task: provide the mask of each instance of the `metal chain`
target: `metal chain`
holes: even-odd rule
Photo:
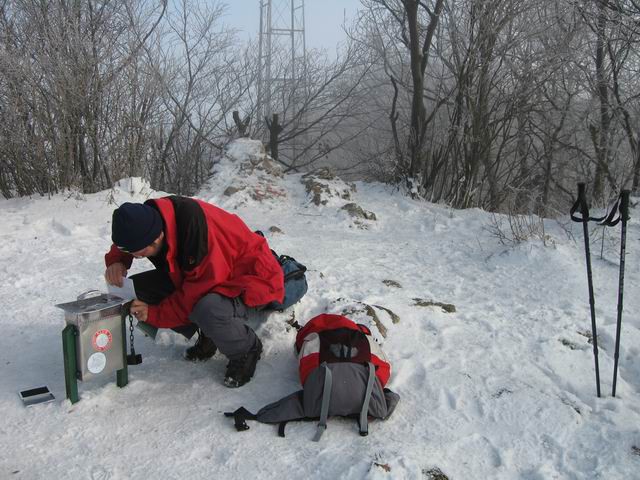
[[[132,354],[135,352],[134,345],[134,331],[133,318],[129,313],[129,329],[130,333],[129,337],[130,341],[130,350]]]

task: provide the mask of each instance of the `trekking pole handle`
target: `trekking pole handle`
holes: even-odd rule
[[[585,197],[586,191],[586,183],[584,182],[578,182],[577,187],[578,185],[578,199],[582,199]]]
[[[588,218],[589,215],[587,202],[586,197],[586,183],[580,182],[578,185],[578,200],[580,204],[581,211],[584,217]]]
[[[622,190],[621,195],[621,201],[620,208],[621,218],[623,222],[627,222],[629,218],[629,206],[630,190]]]
[[[584,182],[580,182],[577,184],[578,188],[578,197],[571,209],[570,214],[571,219],[576,222],[584,222],[589,220],[589,215],[588,208],[586,200],[586,185]],[[580,211],[581,217],[574,215],[576,211]]]

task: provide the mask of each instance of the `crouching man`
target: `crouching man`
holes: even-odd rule
[[[148,258],[156,269],[131,276],[137,295],[131,306],[131,312],[137,319],[159,328],[170,328],[190,338],[197,332],[197,343],[185,351],[185,358],[193,361],[210,359],[218,350],[229,359],[224,380],[226,387],[239,387],[251,380],[262,351],[262,344],[253,330],[245,324],[250,310],[266,305],[275,300],[282,301],[284,295],[283,274],[265,239],[250,230],[240,218],[208,203],[185,197],[171,196],[149,200],[142,204],[124,203],[112,213],[112,247],[105,257],[106,268],[105,277],[109,284],[120,286],[134,258]]]

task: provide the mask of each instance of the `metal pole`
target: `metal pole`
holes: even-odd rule
[[[612,390],[612,395],[614,398],[616,394],[617,376],[621,330],[622,315],[623,309],[623,297],[624,275],[626,248],[626,228],[628,217],[628,208],[630,191],[624,189],[621,193],[621,204],[620,209],[622,225],[620,257],[619,286],[618,294],[617,317],[616,338],[615,343],[614,364],[614,368]]]
[[[65,384],[66,395],[72,404],[79,401],[77,373],[77,348],[76,344],[77,330],[74,325],[67,325],[62,332],[63,353]]]
[[[301,5],[302,11],[301,15],[302,23],[302,61],[303,65],[302,68],[303,70],[302,75],[304,88],[303,95],[305,99],[308,93],[307,90],[308,85],[307,83],[308,77],[307,73],[306,50],[306,44],[305,21],[305,9],[304,0],[301,0]]]
[[[593,287],[592,274],[590,255],[589,235],[588,230],[589,213],[586,198],[586,187],[585,183],[578,183],[578,200],[580,203],[580,208],[582,217],[583,229],[585,244],[585,249],[587,273],[590,309],[591,317],[592,339],[595,368],[597,396],[601,397],[600,386],[599,363],[598,356],[597,331],[595,309],[595,303]]]
[[[296,57],[295,32],[296,28],[295,21],[295,0],[291,0],[291,6],[290,4],[291,13],[290,17],[291,21],[291,78],[290,82],[292,95],[293,111],[289,118],[294,118],[298,113],[299,103],[298,101],[300,97],[299,90],[300,86],[297,82],[296,75]],[[292,163],[295,163],[297,154],[296,149],[297,140],[295,138],[291,140],[292,154]]]
[[[256,124],[259,128],[262,124],[264,112],[263,100],[264,88],[263,70],[265,66],[263,62],[263,39],[264,33],[263,29],[264,15],[264,5],[263,0],[260,0],[260,17],[258,55],[258,86],[257,99],[256,120]]]
[[[300,78],[302,79],[302,98],[304,99],[308,98],[308,74],[306,58],[306,43],[305,20],[305,1],[301,0],[301,14],[302,46],[302,69],[298,68]],[[307,116],[305,112],[302,112],[300,118],[301,128],[303,131],[307,124]],[[303,134],[300,141],[304,144],[304,140],[307,134]]]
[[[264,114],[265,119],[269,118],[272,112],[271,98],[272,84],[271,62],[272,60],[272,0],[268,0],[267,5],[267,26],[266,30],[267,38],[267,43],[265,65],[265,73],[266,77],[265,82],[265,93],[264,91],[265,98],[264,103],[265,107]]]
[[[291,71],[291,76],[292,88],[295,88],[296,72],[295,63],[296,59],[295,52],[296,54],[295,43],[295,8],[294,1],[296,0],[291,0],[291,16],[290,14],[291,22],[291,60],[292,64]]]

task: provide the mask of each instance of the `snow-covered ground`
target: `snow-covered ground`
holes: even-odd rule
[[[190,364],[181,358],[188,341],[171,331],[162,331],[154,341],[136,332],[136,346],[145,361],[129,370],[130,385],[120,390],[112,377],[79,383],[81,401],[73,405],[65,399],[61,339],[63,312],[54,306],[92,288],[104,289],[103,256],[110,244],[110,217],[115,204],[160,195],[138,179],[123,180],[115,189],[91,195],[62,194],[47,198],[0,199],[0,412],[0,479],[135,479],[264,478],[431,479],[442,473],[450,479],[640,479],[640,273],[638,260],[640,232],[634,209],[628,232],[623,323],[617,398],[611,397],[618,277],[619,226],[612,232],[600,260],[600,242],[593,243],[593,264],[597,309],[603,398],[596,398],[581,225],[571,225],[574,239],[554,222],[546,223],[547,245],[536,239],[508,249],[488,230],[491,215],[476,209],[461,211],[409,199],[382,185],[357,183],[355,192],[336,179],[325,183],[349,199],[332,196],[325,205],[313,203],[300,175],[272,178],[263,169],[237,171],[254,146],[240,142],[229,150],[236,163],[225,161],[197,196],[239,214],[251,228],[263,230],[274,250],[291,255],[308,266],[309,293],[293,312],[275,313],[255,326],[266,348],[253,381],[239,389],[227,389],[221,384],[226,362],[219,354],[207,363]],[[400,318],[395,324],[384,309],[375,308],[386,331],[372,323],[394,368],[389,386],[402,397],[390,420],[371,422],[369,437],[359,437],[354,421],[332,418],[320,443],[312,443],[315,422],[290,423],[285,440],[277,436],[275,427],[252,422],[250,431],[238,433],[223,413],[244,406],[253,411],[299,388],[293,345],[296,331],[287,322],[293,314],[300,325],[318,313],[358,310],[352,318],[371,323],[363,305],[386,307]],[[45,383],[55,393],[56,402],[24,408],[16,392]],[[340,207],[351,202],[376,215],[377,220],[356,220]],[[424,304],[429,301],[455,305],[455,313]],[[145,260],[133,272],[152,267]],[[233,185],[234,195],[222,194]]]

